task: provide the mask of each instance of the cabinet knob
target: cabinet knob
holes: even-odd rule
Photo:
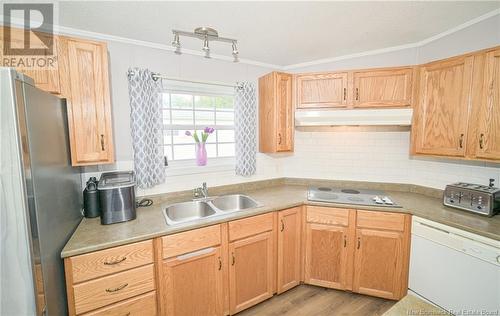
[[[105,151],[104,136],[104,134],[102,134],[100,135],[101,149],[103,151]]]
[[[483,149],[484,147],[484,135],[482,132],[480,135],[479,141],[479,145],[480,149]]]

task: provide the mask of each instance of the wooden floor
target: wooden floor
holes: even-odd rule
[[[278,296],[276,295],[272,298],[253,307],[237,314],[239,316],[252,316],[256,315],[263,316],[279,315],[296,316],[312,315],[317,316],[349,315],[372,316],[381,315],[397,302],[394,301],[378,298],[352,293],[307,285],[301,285]]]

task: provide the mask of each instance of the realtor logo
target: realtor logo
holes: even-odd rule
[[[25,56],[29,55],[34,56],[38,55],[47,56],[53,54],[53,24],[54,20],[53,11],[53,4],[49,3],[5,3],[3,7],[4,22],[3,35],[4,40],[3,51],[4,55],[8,55]],[[22,41],[17,37],[13,36],[13,30],[10,28],[14,27],[12,19],[14,16],[25,21],[23,26],[24,32]],[[37,45],[33,44],[31,33],[35,35],[37,41]],[[37,21],[42,17],[42,22]],[[32,25],[36,23],[36,27]]]

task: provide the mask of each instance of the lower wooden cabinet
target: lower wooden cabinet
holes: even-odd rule
[[[345,286],[347,262],[347,229],[343,227],[331,225],[308,223],[306,224],[305,261],[305,282],[309,284],[338,289],[344,289]]]
[[[273,296],[273,291],[274,275],[273,271],[274,267],[273,246],[273,236],[272,232],[265,232],[260,234],[233,242],[229,244],[229,258],[230,262],[229,273],[229,281],[230,313],[234,314],[256,304]]]
[[[277,293],[279,294],[300,284],[301,268],[301,247],[302,215],[302,206],[289,209],[278,212],[278,227],[277,250]]]
[[[355,253],[353,291],[364,294],[376,296],[391,299],[398,299],[400,294],[400,286],[402,279],[403,262],[405,250],[404,249],[403,233],[399,232],[377,230],[361,229],[357,229],[356,234],[356,249]]]
[[[207,248],[190,253],[181,255],[164,261],[163,266],[163,275],[165,290],[163,303],[166,311],[166,315],[193,316],[201,315],[214,316],[223,314],[223,278],[221,246],[217,247]]]

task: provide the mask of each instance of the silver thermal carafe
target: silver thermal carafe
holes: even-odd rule
[[[124,172],[110,172],[102,174],[98,184],[101,213],[101,224],[105,225],[110,224],[128,221],[136,218],[135,187],[135,176],[133,171],[126,171]]]

